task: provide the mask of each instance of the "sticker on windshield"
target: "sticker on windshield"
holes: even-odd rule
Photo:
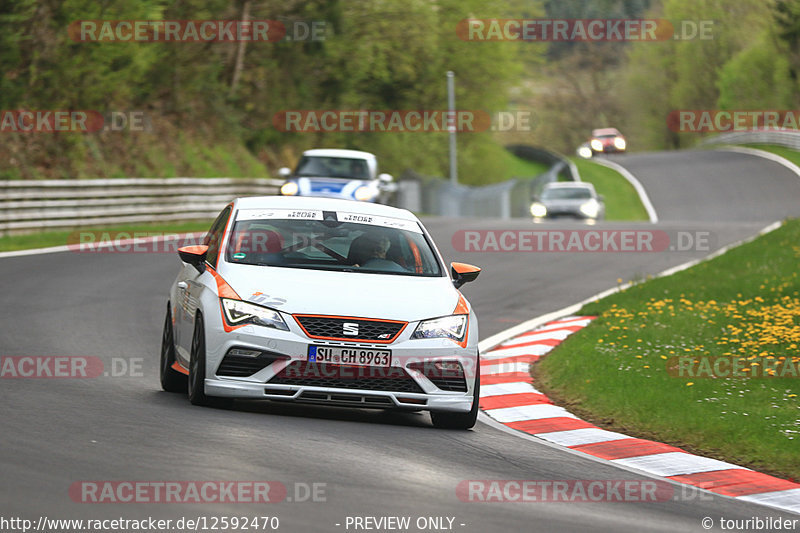
[[[246,254],[241,252],[237,253],[236,252],[233,256],[234,259],[239,260],[244,259],[246,258]]]
[[[368,225],[387,228],[393,228],[423,234],[420,226],[414,221],[362,213],[342,212],[302,209],[240,209],[236,217],[236,221],[257,220],[310,220],[319,221],[328,220],[340,223],[351,223]]]
[[[371,225],[375,226],[399,229],[419,233],[423,233],[418,225],[415,221],[373,215],[360,213],[356,213],[338,212],[338,218],[340,222],[346,222]]]
[[[296,209],[240,209],[237,214],[237,220],[283,219],[323,220],[323,212],[320,210]]]

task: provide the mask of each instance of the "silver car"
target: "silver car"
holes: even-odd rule
[[[605,208],[602,196],[598,195],[593,185],[586,182],[554,182],[546,184],[540,195],[535,198],[530,208],[531,214],[536,222],[546,218],[569,217],[593,222],[605,218]]]

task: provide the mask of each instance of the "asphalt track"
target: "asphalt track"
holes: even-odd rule
[[[455,489],[462,480],[575,480],[647,478],[530,439],[525,440],[481,423],[469,432],[434,430],[426,415],[238,402],[234,410],[193,407],[181,396],[159,390],[157,364],[166,291],[178,270],[178,258],[171,254],[87,254],[65,253],[0,259],[4,303],[0,308],[0,355],[92,356],[143,360],[141,375],[87,379],[3,379],[0,383],[0,518],[170,518],[206,516],[278,516],[282,532],[344,531],[347,516],[391,516],[454,517],[454,531],[700,531],[703,517],[734,519],[798,516],[718,496],[690,492],[665,502],[631,503],[472,503],[460,501]],[[460,220],[426,220],[446,259],[472,262],[485,268],[478,281],[463,288],[481,319],[481,333],[484,338],[532,317],[564,307],[623,281],[643,277],[707,254],[708,250],[629,253],[455,252],[451,239],[458,229],[532,229],[530,221]],[[715,248],[752,235],[769,223],[800,212],[800,178],[778,164],[745,154],[702,151],[632,155],[614,158],[639,178],[651,197],[660,218],[657,230],[710,232]],[[325,500],[269,504],[95,504],[74,502],[68,488],[81,480],[193,481],[268,480],[284,482],[292,499],[295,484],[325,483]],[[594,229],[654,229],[650,224],[608,223]],[[587,229],[578,225],[557,223],[535,229]]]

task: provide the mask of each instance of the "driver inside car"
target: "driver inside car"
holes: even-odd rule
[[[405,269],[397,263],[386,258],[388,252],[391,245],[390,241],[386,236],[375,234],[365,234],[358,237],[352,241],[348,255],[349,262],[355,266],[360,267],[378,270],[393,271],[405,271]]]

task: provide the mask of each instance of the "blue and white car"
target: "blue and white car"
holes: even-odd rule
[[[384,203],[388,194],[397,190],[391,174],[378,174],[378,164],[375,155],[362,151],[338,149],[315,149],[305,151],[293,173],[287,166],[279,169],[279,175],[287,179],[280,189],[281,196],[311,196],[335,198]]]
[[[478,325],[474,311],[458,288],[479,275],[480,268],[456,262],[447,268],[426,229],[412,212],[383,205],[335,199],[269,196],[237,199],[226,207],[213,224],[202,245],[183,247],[179,251],[183,264],[169,292],[162,338],[160,371],[162,387],[169,392],[187,391],[192,404],[217,403],[235,398],[430,412],[434,426],[467,429],[476,423],[479,398]]]

